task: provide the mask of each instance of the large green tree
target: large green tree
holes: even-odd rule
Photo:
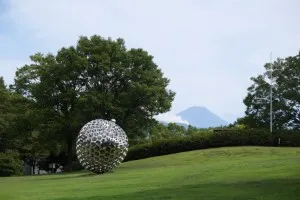
[[[167,88],[169,81],[153,61],[153,57],[142,49],[126,49],[124,39],[119,39],[115,40],[107,39],[95,35],[89,38],[87,37],[80,37],[76,45],[66,48],[60,49],[56,55],[52,54],[45,55],[38,53],[30,57],[33,64],[23,66],[16,73],[16,78],[14,86],[14,90],[34,102],[40,114],[40,121],[39,132],[44,133],[45,138],[50,138],[54,141],[59,142],[66,147],[68,154],[68,170],[71,170],[72,154],[75,139],[81,127],[88,121],[96,118],[109,119],[115,118],[117,122],[127,133],[130,139],[137,137],[142,137],[154,121],[153,116],[168,111],[174,98],[175,93]]]
[[[35,113],[32,109],[31,105],[34,105],[29,100],[18,94],[11,91],[6,87],[4,83],[3,78],[0,77],[0,152],[4,152],[3,156],[8,152],[19,152],[15,155],[21,156],[17,159],[28,160],[35,160],[31,159],[38,156],[43,149],[42,144],[40,139],[38,138],[39,134],[34,134],[34,124],[37,120],[32,120],[32,114]]]
[[[253,84],[248,89],[248,93],[243,103],[246,105],[246,116],[238,121],[242,123],[250,127],[268,127],[270,122],[270,102],[271,70],[273,67],[272,74],[272,95],[273,125],[274,129],[281,129],[292,128],[296,129],[300,128],[300,51],[299,54],[282,59],[278,59],[274,62],[265,64],[265,72],[257,77],[252,77]]]
[[[17,147],[19,142],[24,138],[23,135],[18,132],[16,124],[23,114],[26,109],[26,102],[23,101],[26,99],[21,96],[11,92],[6,86],[2,77],[0,77],[0,152],[4,152],[8,150],[15,150]],[[28,128],[27,124],[23,123],[22,128],[20,128],[24,130]]]
[[[9,126],[8,117],[8,106],[9,94],[6,87],[4,83],[3,77],[0,77],[0,152],[4,152],[8,147],[8,142],[7,130]]]

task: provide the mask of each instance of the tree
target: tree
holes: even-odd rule
[[[39,119],[37,111],[33,109],[33,102],[16,93],[11,91],[6,87],[2,78],[0,78],[0,144],[0,152],[14,151],[18,152],[19,158],[32,166],[34,171],[35,166],[38,158],[41,154],[47,154],[44,147],[43,141],[40,137],[41,134],[35,130],[35,126],[38,125]]]
[[[22,165],[19,159],[19,155],[17,152],[9,150],[4,153],[2,152],[0,152],[0,177],[2,176],[6,176],[21,175],[23,170],[22,169]]]
[[[8,115],[7,117],[8,112],[8,108],[9,94],[4,83],[4,81],[2,77],[0,77],[0,152],[3,152],[7,150],[8,146],[7,130],[9,125],[8,120]]]
[[[21,114],[24,114],[25,107],[26,109],[26,103],[23,101],[19,101],[26,99],[21,97],[21,96],[11,92],[6,86],[2,77],[0,77],[0,152],[4,152],[10,149],[11,150],[15,150],[16,148],[16,144],[20,139],[23,135],[16,131],[17,127],[15,126],[15,122],[19,119]],[[29,126],[23,126],[22,129],[25,129]]]
[[[152,116],[168,111],[174,98],[175,93],[167,88],[169,81],[153,61],[153,57],[145,51],[141,49],[134,49],[126,50],[124,39],[118,39],[115,41],[95,35],[89,38],[87,37],[80,37],[76,46],[60,49],[56,55],[50,54],[45,55],[38,53],[30,57],[33,64],[27,65],[19,69],[16,73],[16,78],[13,89],[17,92],[35,103],[36,107],[41,113],[42,122],[38,130],[45,135],[45,138],[52,138],[52,141],[61,142],[61,146],[66,146],[68,154],[68,165],[67,170],[71,170],[72,156],[73,148],[75,139],[81,127],[87,122],[95,118],[110,119],[114,118],[117,122],[127,133],[130,139],[137,137],[144,136],[147,132],[147,130],[155,121]]]
[[[273,125],[274,129],[283,129],[292,128],[296,129],[300,128],[300,78],[300,51],[299,54],[295,56],[291,56],[284,59],[278,59],[272,64],[273,70],[272,76],[273,78],[272,100],[273,106]],[[246,125],[249,127],[261,127],[268,128],[270,121],[270,95],[271,63],[268,63],[264,66],[266,70],[265,73],[256,77],[252,77],[253,84],[248,89],[248,93],[243,103],[246,105],[246,117],[239,119],[239,123]]]
[[[188,125],[188,127],[186,131],[187,133],[185,134],[189,135],[193,135],[197,133],[198,131],[199,130],[195,127],[191,125]]]
[[[34,147],[30,141],[32,137],[28,133],[33,130],[32,125],[28,119],[28,109],[29,103],[27,99],[17,94],[10,91],[6,87],[4,83],[3,78],[0,78],[0,152],[3,152],[2,157],[6,159],[5,154],[9,155],[11,151],[15,152],[14,157],[12,157],[12,160],[6,162],[10,162],[13,160],[20,162],[17,166],[21,165],[20,159],[24,160],[29,155],[26,155],[26,149],[31,148],[36,153],[37,149],[35,145]],[[1,170],[8,170],[3,168],[7,165],[1,165]]]

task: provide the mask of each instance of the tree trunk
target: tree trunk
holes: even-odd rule
[[[64,171],[71,172],[72,170],[72,161],[73,141],[71,134],[70,134],[67,141],[67,163],[66,170]]]
[[[35,175],[35,163],[33,163],[32,168],[32,175]]]

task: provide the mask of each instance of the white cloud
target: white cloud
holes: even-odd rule
[[[189,122],[185,120],[184,120],[179,116],[171,112],[167,112],[169,113],[166,113],[155,116],[155,119],[159,121],[163,121],[169,123],[183,123],[189,125]]]

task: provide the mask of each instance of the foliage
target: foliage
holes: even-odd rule
[[[4,152],[8,147],[9,140],[8,137],[7,130],[9,126],[8,113],[8,104],[9,94],[4,83],[4,81],[2,77],[0,77],[0,152]]]
[[[141,49],[134,49],[126,50],[125,43],[122,39],[112,40],[95,35],[90,38],[84,37],[80,37],[75,47],[63,48],[58,51],[57,55],[49,54],[45,55],[38,53],[30,57],[33,64],[27,65],[19,69],[16,73],[15,85],[12,88],[17,92],[33,102],[38,113],[40,125],[36,131],[42,134],[44,138],[57,143],[68,152],[68,170],[71,170],[72,156],[74,141],[81,127],[87,122],[95,118],[110,119],[114,118],[118,123],[126,132],[131,140],[137,137],[145,137],[147,130],[154,123],[153,116],[168,111],[176,93],[167,89],[169,81],[153,61],[153,57],[145,51]]]
[[[22,166],[21,161],[19,158],[19,154],[16,152],[10,151],[6,151],[8,152],[2,153],[0,151],[0,176],[6,176],[21,175],[22,173]]]
[[[38,125],[42,116],[38,116],[40,113],[35,110],[34,107],[33,102],[18,94],[14,92],[9,90],[4,84],[3,78],[0,81],[0,136],[0,152],[6,152],[11,150],[19,152],[21,159],[34,168],[39,156],[46,153],[47,147],[40,136],[39,132],[35,131],[35,126],[39,126]]]
[[[157,141],[162,139],[173,138],[181,137],[186,135],[186,129],[182,126],[180,126],[174,123],[170,123],[167,125],[161,124],[163,123],[156,122],[149,130],[149,136],[148,140],[144,140],[141,142],[148,142]],[[133,145],[135,145],[134,143]]]
[[[53,152],[49,152],[51,153],[47,156],[40,159],[39,160],[37,164],[40,170],[44,170],[48,172],[49,173],[56,173],[58,169],[64,170],[68,163],[67,162],[67,153],[65,152],[61,152],[57,154]],[[72,164],[72,170],[76,171],[84,169],[83,168],[80,164],[75,153],[73,153]],[[50,166],[51,165],[54,164],[52,169]]]
[[[48,156],[43,158],[39,160],[37,164],[40,170],[44,170],[50,173],[54,173],[60,168],[62,168],[66,166],[67,164],[67,157],[66,153],[62,153],[62,152],[57,155],[55,153],[51,152]],[[53,166],[53,168],[50,168],[51,163]]]
[[[137,143],[132,144],[131,146],[144,143],[154,142],[166,139],[169,139],[180,138],[195,135],[210,133],[212,133],[214,129],[213,128],[201,129],[194,127],[190,125],[186,128],[182,126],[175,123],[169,123],[165,125],[159,122],[156,122],[149,130],[149,135],[148,139],[145,139]]]
[[[243,103],[246,105],[246,116],[238,121],[250,127],[263,127],[267,128],[269,126],[270,118],[270,104],[271,64],[273,69],[272,77],[273,83],[272,95],[273,109],[273,123],[274,129],[300,129],[300,92],[299,94],[300,86],[300,51],[299,54],[294,56],[290,56],[284,59],[277,59],[274,63],[267,63],[264,67],[266,71],[262,74],[251,78],[253,84],[248,89],[248,93]]]
[[[175,138],[159,140],[151,143],[147,143],[134,146],[130,148],[126,157],[124,161],[127,161],[151,157],[188,151],[218,147],[237,146],[278,146],[278,140],[280,137],[280,146],[300,146],[300,135],[299,131],[286,131],[274,132],[272,135],[268,130],[248,129],[234,129],[230,130],[219,131],[214,133],[208,132],[200,134],[197,134],[186,137]]]

